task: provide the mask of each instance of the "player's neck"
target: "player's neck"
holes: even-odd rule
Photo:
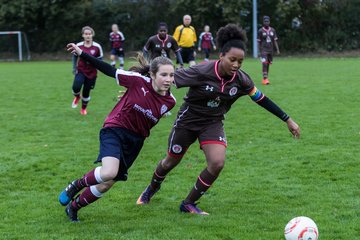
[[[89,47],[92,46],[93,41],[84,41],[84,45],[85,47]]]

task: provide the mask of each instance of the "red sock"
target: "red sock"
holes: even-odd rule
[[[96,188],[95,186],[90,186],[92,187],[88,187],[72,202],[72,206],[75,210],[79,210],[79,209],[88,205],[94,202],[99,199],[102,195]]]
[[[78,184],[82,187],[86,187],[99,184],[100,183],[104,182],[100,177],[100,167],[97,167],[84,175],[78,182]]]

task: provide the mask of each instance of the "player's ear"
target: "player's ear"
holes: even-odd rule
[[[152,80],[155,80],[156,76],[153,72],[149,72],[150,76]]]

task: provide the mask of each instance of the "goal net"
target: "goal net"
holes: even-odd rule
[[[30,52],[26,34],[24,32],[18,31],[0,31],[0,61],[12,61],[16,60],[21,61],[26,60],[30,60]]]

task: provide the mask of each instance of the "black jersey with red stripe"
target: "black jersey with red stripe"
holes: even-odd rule
[[[219,74],[218,69],[219,60],[217,61],[213,61],[206,64],[199,64],[186,69],[180,69],[175,72],[175,81],[176,87],[189,87],[189,90],[184,98],[185,102],[180,108],[179,115],[186,110],[198,116],[197,119],[200,121],[204,121],[220,120],[224,119],[224,114],[228,112],[234,102],[240,97],[244,95],[248,95],[254,87],[254,84],[250,77],[244,72],[240,70],[234,73],[234,75],[227,79],[222,78]]]
[[[161,39],[158,34],[157,35],[151,36],[148,40],[144,47],[144,50],[151,53],[150,58],[153,59],[157,57],[162,56],[169,58],[170,58],[170,50],[172,50],[176,52],[180,50],[178,45],[175,39],[171,36],[167,34],[165,38]]]

